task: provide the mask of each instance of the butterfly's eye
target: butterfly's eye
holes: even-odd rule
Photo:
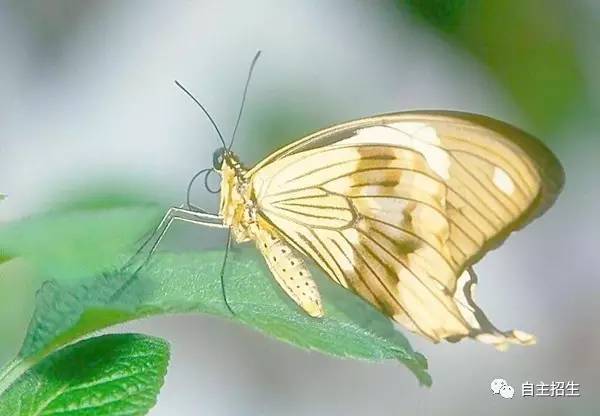
[[[213,155],[213,166],[215,170],[221,170],[224,161],[224,157],[226,150],[226,149],[222,147],[216,150]]]

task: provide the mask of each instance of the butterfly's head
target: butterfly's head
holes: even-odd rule
[[[216,149],[213,154],[213,167],[216,171],[220,172],[222,169],[226,154],[228,153],[228,151],[225,147],[221,147],[217,149]]]
[[[238,175],[242,174],[244,170],[239,160],[238,156],[228,149],[224,147],[220,147],[214,151],[213,156],[213,169],[221,174],[228,168],[233,171],[234,174]]]

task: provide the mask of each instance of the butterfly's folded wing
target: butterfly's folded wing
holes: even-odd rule
[[[281,150],[249,172],[260,217],[276,228],[290,244],[316,261],[329,277],[354,291],[400,323],[434,341],[445,339],[453,341],[468,335],[502,348],[509,342],[526,344],[534,342],[532,337],[520,331],[502,332],[493,327],[471,298],[476,278],[469,268],[487,251],[501,243],[512,231],[524,225],[551,205],[562,186],[564,180],[561,166],[552,153],[534,138],[504,123],[481,116],[459,113],[414,112],[385,115],[343,124],[312,135]]]

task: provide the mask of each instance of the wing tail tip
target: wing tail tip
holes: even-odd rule
[[[537,340],[535,336],[520,330],[512,330],[508,331],[488,333],[480,333],[475,335],[474,338],[483,343],[493,345],[498,351],[506,351],[511,344],[525,346],[530,346],[536,344]]]

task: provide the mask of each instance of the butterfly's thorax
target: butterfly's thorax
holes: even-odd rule
[[[223,216],[223,222],[231,228],[234,238],[238,243],[253,240],[257,232],[256,225],[256,209],[251,184],[246,178],[246,169],[243,168],[235,156],[230,153],[225,158],[220,172],[222,177],[221,186],[220,217]]]

